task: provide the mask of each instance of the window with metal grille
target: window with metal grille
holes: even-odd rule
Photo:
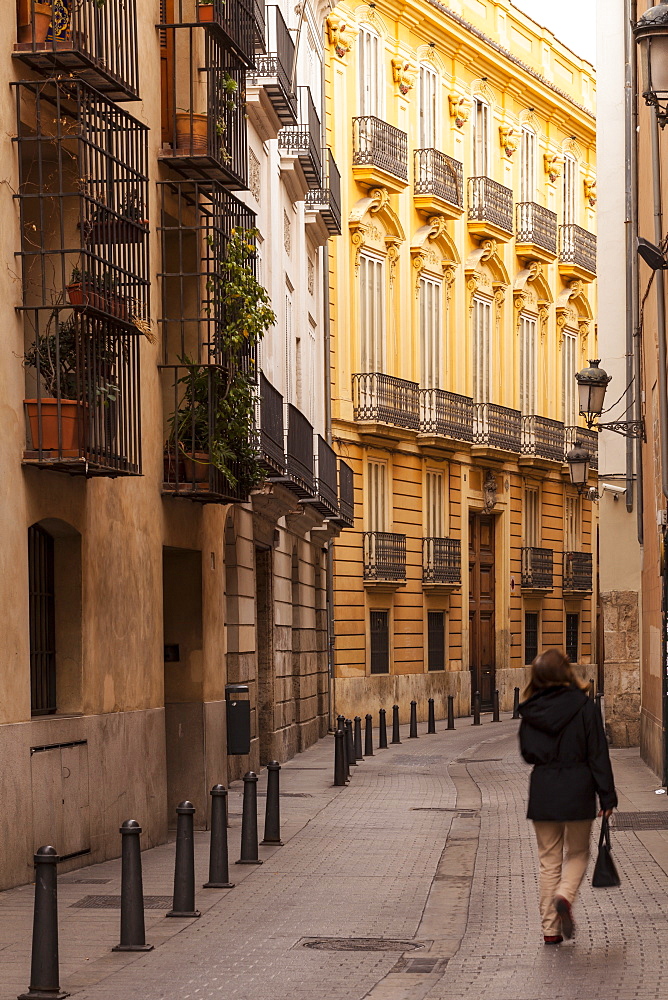
[[[38,525],[33,525],[28,532],[29,582],[29,610],[31,709],[32,715],[44,715],[56,712],[56,672],[55,617],[54,550],[54,538]]]
[[[380,611],[370,610],[370,634],[371,674],[382,674],[389,673],[389,610]]]
[[[524,647],[525,651],[524,660],[525,664],[531,664],[538,654],[539,632],[539,616],[537,612],[526,612],[524,618]]]
[[[565,640],[566,654],[572,663],[578,663],[579,647],[579,613],[566,613],[566,635]]]
[[[428,670],[445,670],[445,613],[442,611],[430,611],[428,614]]]

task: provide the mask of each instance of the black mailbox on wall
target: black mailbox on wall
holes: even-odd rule
[[[251,729],[249,686],[245,684],[228,684],[225,689],[226,697],[227,741],[227,755],[248,755],[250,751]]]

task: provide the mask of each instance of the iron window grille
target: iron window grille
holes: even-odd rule
[[[590,459],[590,468],[595,472],[598,468],[598,431],[578,426],[565,426],[565,439],[563,455],[562,458],[565,463],[568,452],[575,446],[576,441],[580,440],[589,453]]]
[[[407,181],[408,173],[408,137],[406,133],[382,120],[374,116],[367,115],[353,118],[353,165],[371,165],[400,180]]]
[[[582,552],[566,551],[563,555],[563,592],[588,593],[592,592],[592,552]]]
[[[521,202],[516,205],[516,244],[528,244],[540,247],[549,253],[556,256],[557,250],[557,217],[555,213],[541,205],[533,202]]]
[[[280,130],[278,137],[279,148],[288,154],[297,156],[310,187],[320,187],[322,183],[322,133],[320,119],[309,87],[298,87],[298,124],[286,126]]]
[[[461,581],[461,544],[460,539],[435,537],[427,537],[422,540],[423,561],[423,584],[446,584],[459,585]]]
[[[486,222],[509,234],[513,232],[513,194],[512,190],[485,176],[469,177],[468,188],[468,221]]]
[[[420,431],[460,441],[473,442],[473,402],[471,398],[444,390],[434,388],[432,389],[420,389]]]
[[[183,176],[195,179],[219,180],[232,188],[247,188],[248,166],[245,97],[246,70],[242,60],[226,43],[221,34],[200,24],[175,24],[165,21],[159,25],[162,62],[162,137],[161,158]]]
[[[564,425],[559,421],[537,415],[523,415],[521,427],[522,432],[521,447],[521,453],[558,462],[563,462],[564,454],[563,446],[564,436]]]
[[[285,442],[284,425],[284,404],[282,395],[267,379],[264,374],[260,372],[259,381],[259,417],[258,421],[259,433],[259,450],[262,463],[269,476],[278,476],[281,480],[286,474]]]
[[[539,640],[539,616],[537,612],[526,612],[524,618],[524,660],[525,664],[531,664],[538,654]]]
[[[427,653],[427,662],[428,670],[445,670],[445,613],[442,611],[429,611],[427,615],[427,644],[428,648]]]
[[[327,147],[323,152],[323,161],[325,165],[322,187],[312,188],[306,193],[306,209],[312,211],[319,211],[330,235],[341,235],[341,195],[340,174],[332,153]]]
[[[376,531],[363,533],[364,563],[364,581],[393,581],[400,582],[406,580],[406,536],[402,534]]]
[[[559,263],[570,264],[583,269],[592,274],[596,274],[596,255],[597,243],[595,235],[574,224],[559,226]]]
[[[352,375],[353,387],[353,411],[355,420],[380,422],[415,430],[419,430],[419,384],[379,373],[360,373]]]
[[[267,7],[267,20],[266,25],[267,35],[266,54],[260,54],[255,57],[255,68],[249,75],[249,80],[255,85],[262,85],[269,97],[280,122],[284,126],[296,125],[298,118],[298,100],[293,84],[292,76],[295,53],[295,43],[278,6],[272,5]]]
[[[526,589],[541,590],[553,590],[553,550],[539,547],[523,547],[521,551],[522,557],[522,587]]]
[[[336,521],[343,527],[354,527],[354,476],[352,468],[345,462],[339,461],[339,476],[338,480],[339,490],[339,513]]]
[[[252,66],[255,58],[255,12],[253,0],[207,0],[206,4],[195,0],[161,0],[161,26],[168,23],[178,27],[190,27],[202,25],[208,30],[213,31],[220,37],[226,47],[230,48],[247,66]]]
[[[567,613],[566,617],[565,640],[566,654],[572,663],[577,663],[579,655],[579,635],[580,617],[578,613]]]
[[[414,153],[414,196],[431,195],[443,201],[456,208],[463,208],[463,167],[461,162],[435,149],[417,149]]]
[[[474,403],[474,440],[476,444],[486,445],[492,448],[514,452],[519,452],[521,447],[521,415],[519,411],[495,404],[489,403]]]
[[[56,711],[56,650],[55,603],[54,538],[39,525],[33,525],[28,530],[29,625],[30,651],[31,715],[36,716],[52,714]]]
[[[389,611],[382,611],[373,610],[369,611],[370,619],[370,674],[388,674],[390,669],[389,640]]]
[[[35,0],[21,0],[17,3],[18,19],[18,39],[12,55],[46,76],[64,75],[78,78],[115,101],[139,100],[136,0],[106,0],[102,3],[86,0],[49,5],[51,20],[44,42],[40,40],[39,21],[45,17],[44,4]]]
[[[314,499],[306,499],[302,502],[312,504],[324,517],[331,518],[338,514],[337,462],[336,453],[321,435],[317,435],[317,447],[315,453],[315,471],[316,493]]]

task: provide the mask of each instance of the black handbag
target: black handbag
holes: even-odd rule
[[[608,817],[602,817],[601,830],[599,839],[598,854],[592,878],[592,887],[618,887],[621,881],[611,854],[611,843],[609,821]]]

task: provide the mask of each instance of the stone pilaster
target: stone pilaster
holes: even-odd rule
[[[612,591],[599,594],[604,626],[604,648],[605,708],[606,731],[612,747],[639,746],[640,732],[640,652],[638,595],[636,591]]]

